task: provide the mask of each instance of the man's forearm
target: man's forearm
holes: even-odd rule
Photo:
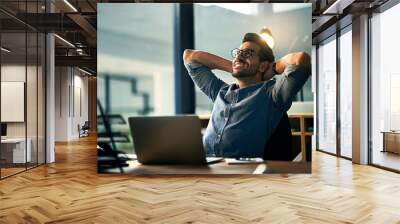
[[[280,59],[276,61],[276,65],[275,69],[277,73],[278,74],[279,74],[283,73],[287,65],[292,64],[305,68],[308,72],[309,69],[311,72],[311,61],[310,57],[307,53],[303,52],[298,52],[296,53],[292,53],[287,55]]]
[[[188,62],[192,61],[197,62],[211,69],[217,69],[232,73],[232,62],[216,55],[211,54],[207,52],[194,50],[187,49],[184,51],[183,58],[184,62]]]

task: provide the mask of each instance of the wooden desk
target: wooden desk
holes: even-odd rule
[[[313,113],[288,113],[288,115],[292,130],[292,144],[294,148],[293,150],[300,148],[302,155],[302,161],[311,161],[312,140],[313,130]]]
[[[224,161],[208,165],[200,166],[176,165],[143,165],[135,161],[131,161],[128,167],[123,168],[125,174],[142,175],[197,175],[234,174],[258,174],[281,173],[311,173],[311,162],[299,162],[277,161],[266,161],[265,163],[257,164],[226,164]],[[119,168],[108,169],[108,173],[120,173]]]
[[[398,131],[384,131],[380,133],[383,133],[383,151],[381,152],[390,152],[398,154],[400,154],[400,132]]]
[[[201,126],[201,128],[207,128],[208,123],[210,118],[210,115],[206,115],[208,114],[204,115],[199,115],[200,122]]]

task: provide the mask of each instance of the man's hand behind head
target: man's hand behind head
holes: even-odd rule
[[[232,62],[216,55],[203,51],[198,50],[186,49],[185,49],[183,53],[183,59],[185,63],[194,62],[199,63],[211,69],[217,69],[231,73],[232,71]]]
[[[299,66],[305,69],[307,73],[310,73],[311,71],[311,59],[309,55],[307,53],[303,52],[295,52],[297,53],[293,53],[285,55],[284,57],[276,61],[276,69],[277,74],[279,74],[283,73],[287,65],[291,64]]]

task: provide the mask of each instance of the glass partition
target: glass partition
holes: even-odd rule
[[[27,141],[26,104],[26,94],[27,88],[26,81],[27,69],[26,62],[27,58],[26,37],[26,32],[3,33],[1,35],[1,45],[3,50],[1,52],[1,98],[1,121],[4,128],[2,135],[1,146],[2,168],[1,173],[3,178],[4,177],[26,170],[26,162],[30,162],[31,154],[29,147],[30,141]]]
[[[21,22],[9,15],[0,12],[0,39],[1,51],[0,64],[1,70],[0,81],[1,97],[0,101],[1,121],[0,167],[0,178],[4,178],[41,164],[45,163],[45,67],[44,69],[46,55],[45,48],[46,41],[45,35],[28,24]],[[9,1],[0,3],[1,7],[7,7],[13,9],[21,16],[25,13],[34,13],[43,12],[43,7],[44,1]]]

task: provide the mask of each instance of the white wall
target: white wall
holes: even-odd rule
[[[78,123],[81,127],[85,122],[86,121],[88,121],[88,77],[86,76],[81,76],[81,75],[80,71],[77,75],[77,70],[74,70],[74,84],[73,82],[74,90],[72,98],[74,99],[74,103],[70,105],[74,105],[72,109],[71,107],[72,114],[71,125],[72,129],[70,135],[71,133],[72,138],[77,138],[79,137],[78,128]]]
[[[2,65],[1,68],[1,81],[11,81],[26,82],[25,78],[26,74],[26,68],[29,74],[34,68],[31,66],[25,67],[25,65],[9,64],[7,65]],[[26,122],[7,122],[7,136],[10,137],[25,137],[25,130]],[[28,97],[36,95],[36,92],[32,93],[28,92],[27,95]],[[1,108],[1,110],[7,110],[7,108]],[[31,120],[29,116],[28,118],[29,122]]]
[[[55,141],[68,141],[79,138],[78,124],[82,126],[88,119],[88,78],[81,72],[75,68],[69,67],[56,67],[56,77],[55,108],[55,116],[56,124]]]
[[[71,76],[69,67],[56,67],[55,70],[55,141],[68,141],[69,137],[68,132],[69,134],[69,127],[70,111],[69,107],[70,101],[69,91],[71,80]]]

